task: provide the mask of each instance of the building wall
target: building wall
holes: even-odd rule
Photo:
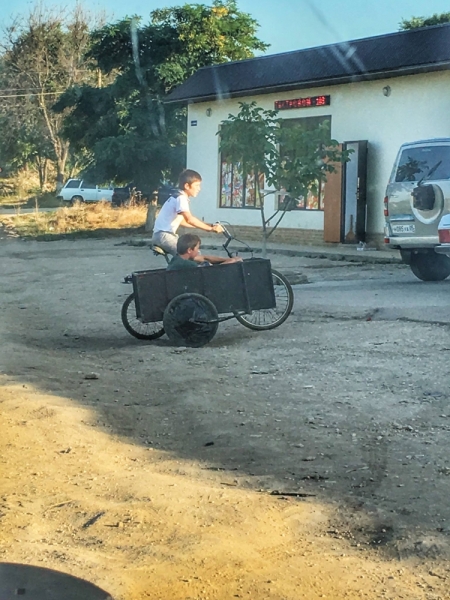
[[[289,99],[321,95],[331,95],[331,106],[307,108],[280,111],[279,116],[286,119],[332,115],[332,137],[340,142],[369,140],[367,200],[368,204],[367,229],[369,239],[380,238],[384,229],[383,200],[386,186],[400,145],[405,142],[436,137],[450,137],[450,72],[432,73],[302,90],[193,104],[189,106],[188,129],[187,167],[200,171],[203,177],[202,193],[193,202],[192,211],[209,222],[220,220],[243,226],[259,226],[261,221],[259,210],[236,208],[219,208],[220,170],[217,133],[222,120],[239,111],[239,101],[255,101],[265,109],[273,109],[275,100]],[[282,222],[283,228],[317,230],[323,230],[323,211],[293,211],[286,214]],[[266,199],[267,216],[274,209],[275,195],[269,195]],[[392,89],[389,96],[383,95],[383,88],[388,85]],[[211,109],[211,114],[207,117],[207,109]]]

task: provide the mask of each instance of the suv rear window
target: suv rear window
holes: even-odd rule
[[[416,182],[422,180],[426,180],[430,173],[430,178],[435,180],[450,179],[450,146],[422,146],[424,147],[408,148],[403,150],[400,159],[395,178],[395,182]]]

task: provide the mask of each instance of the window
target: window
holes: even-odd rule
[[[80,186],[81,180],[77,179],[73,179],[68,181],[65,186],[67,188],[77,188]]]
[[[437,180],[450,179],[450,146],[436,146],[427,146],[407,148],[402,152],[398,166],[395,179],[396,182],[416,182],[430,178]]]
[[[243,208],[260,208],[259,200],[256,196],[255,177],[253,172],[244,177],[241,162],[231,163],[222,157],[221,163],[220,184],[220,207]],[[262,173],[259,177],[260,190],[264,188],[264,176]]]
[[[321,182],[318,186],[318,193],[314,195],[312,191],[308,191],[306,197],[302,196],[293,200],[288,194],[287,196],[286,190],[281,190],[278,196],[278,208],[282,210],[284,209],[286,204],[288,210],[318,210],[323,211],[325,203],[325,182]]]
[[[325,203],[325,182],[317,182],[318,194],[313,194],[310,190],[305,197],[301,196],[300,198],[292,199],[286,194],[286,190],[281,190],[278,196],[278,208],[283,210],[287,203],[289,210],[316,210],[323,211]],[[327,122],[331,130],[331,116],[323,117],[310,117],[295,119],[287,119],[282,122],[282,127],[299,127],[306,131],[310,131],[317,128],[321,124]]]

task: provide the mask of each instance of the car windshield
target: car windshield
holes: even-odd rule
[[[450,146],[427,146],[403,149],[395,177],[395,182],[417,182],[421,180],[426,180],[429,174],[435,180],[450,179]]]

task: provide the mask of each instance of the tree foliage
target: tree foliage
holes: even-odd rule
[[[57,114],[52,111],[52,106],[60,94],[76,83],[92,81],[95,76],[92,71],[93,63],[91,58],[86,62],[85,55],[90,42],[89,27],[94,19],[77,5],[71,12],[55,9],[44,9],[39,3],[27,16],[17,20],[7,27],[3,47],[1,79],[2,86],[6,91],[0,105],[0,117],[6,128],[9,144],[2,144],[2,156],[12,164],[22,159],[28,162],[33,156],[39,161],[44,159],[56,162],[59,182],[63,179],[69,154],[69,142],[61,136],[62,121],[69,111]]]
[[[330,125],[327,120],[318,125],[316,129],[308,130],[298,127],[279,127],[279,154],[277,158],[277,168],[274,180],[277,189],[284,189],[291,198],[305,197],[310,190],[317,195],[319,185],[327,180],[327,175],[336,172],[336,164],[346,162],[349,158],[349,151],[341,150],[338,141],[331,138]]]
[[[229,114],[228,119],[222,122],[218,134],[220,138],[220,151],[230,163],[241,163],[245,179],[246,175],[251,173],[255,175],[255,179],[259,182],[259,175],[263,174],[268,185],[275,185],[276,174],[279,163],[279,151],[278,146],[280,121],[277,117],[278,112],[274,110],[265,110],[254,102],[249,103],[239,102],[240,109],[237,115]],[[259,205],[263,205],[263,192],[257,185],[256,194]]]
[[[409,19],[402,19],[399,25],[401,30],[408,30],[442,24],[449,23],[450,21],[450,12],[443,13],[435,13],[429,17],[414,17],[414,16]]]
[[[62,96],[56,106],[57,111],[73,110],[65,120],[64,133],[77,150],[88,149],[93,153],[89,173],[103,179],[133,180],[148,190],[156,185],[163,177],[175,178],[183,166],[186,134],[186,110],[177,106],[163,104],[163,97],[201,67],[252,56],[255,51],[264,51],[267,46],[256,37],[257,23],[247,14],[239,11],[234,0],[215,0],[211,6],[191,4],[153,11],[148,24],[143,24],[139,17],[130,17],[103,27],[93,33],[91,38],[92,44],[87,56],[96,63],[104,75],[114,77],[114,81],[100,90],[88,85],[77,86]]]

